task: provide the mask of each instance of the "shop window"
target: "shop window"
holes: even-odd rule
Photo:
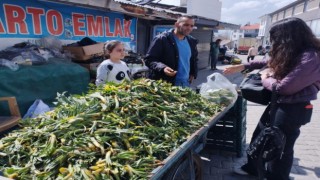
[[[292,15],[293,8],[290,8],[286,10],[285,13],[285,18],[291,17]]]
[[[307,11],[311,11],[312,10],[320,8],[319,7],[320,0],[308,0],[307,5]]]
[[[317,21],[317,25],[315,31],[314,32],[316,36],[316,37],[320,38],[320,19],[317,19],[319,20],[315,20]]]
[[[277,14],[274,14],[272,17],[272,23],[276,22],[277,20]]]
[[[303,13],[304,7],[304,3],[302,3],[298,4],[295,8],[294,13],[294,15],[297,15]]]
[[[311,21],[307,21],[306,23],[311,29]]]
[[[316,20],[311,21],[311,23],[310,27],[313,32],[314,33],[316,37],[320,37],[320,19]]]
[[[278,16],[278,20],[280,20],[284,19],[284,11],[283,11],[279,13]]]

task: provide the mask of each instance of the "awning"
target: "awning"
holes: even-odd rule
[[[141,5],[131,2],[127,0],[107,0],[109,1],[101,0],[92,1],[66,0],[38,0],[41,1],[47,1],[58,2],[75,5],[76,6],[80,6],[100,9],[101,10],[119,12],[123,13],[130,16],[143,19],[161,21],[175,21],[179,16],[187,14],[181,12],[170,10],[172,9],[167,9],[149,5]],[[241,26],[237,25],[219,21],[214,19],[205,18],[205,17],[196,16],[196,25],[214,29],[239,29]]]

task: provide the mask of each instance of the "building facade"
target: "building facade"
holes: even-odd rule
[[[237,47],[237,46],[239,39],[244,37],[244,30],[240,29],[236,29],[234,30],[233,30],[230,37],[232,44],[232,48]]]
[[[217,20],[221,21],[221,16],[222,2],[219,0],[187,0],[187,14],[191,14]],[[182,2],[185,0],[181,0]]]
[[[219,38],[223,40],[228,40],[231,42],[229,43],[228,41],[228,46],[229,48],[233,48],[238,46],[239,39],[244,38],[257,38],[257,42],[260,46],[262,44],[259,39],[261,39],[258,35],[260,26],[261,25],[257,23],[255,24],[251,24],[253,25],[248,24],[244,26],[240,27],[240,29],[226,30],[219,30],[217,34],[216,35],[215,39]]]
[[[247,25],[240,27],[240,30],[242,30],[244,35],[244,37],[257,37],[259,32],[260,24],[256,23],[258,24]]]
[[[268,33],[270,29],[271,25],[271,16],[268,14],[265,15],[260,17],[260,26],[257,38],[259,42],[259,44],[263,45],[264,46],[270,45],[269,38],[269,33]]]
[[[269,34],[269,30],[272,24],[276,22],[285,18],[294,17],[300,18],[306,22],[313,32],[319,39],[320,37],[320,0],[298,0],[294,2],[271,13],[261,17],[260,16],[261,24],[265,24],[265,28],[260,28],[259,33],[259,37],[263,40],[264,44],[262,45],[268,45]]]

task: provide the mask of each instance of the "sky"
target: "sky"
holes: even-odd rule
[[[297,0],[220,0],[222,3],[221,21],[235,24],[239,24],[243,25],[249,22],[250,22],[250,24],[258,23],[260,22],[259,17],[270,13],[295,1]],[[179,0],[161,0],[160,3],[167,4],[175,5],[179,5]]]

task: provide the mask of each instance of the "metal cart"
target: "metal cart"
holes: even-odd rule
[[[201,179],[202,174],[201,161],[200,156],[197,154],[205,147],[207,134],[210,128],[216,124],[218,120],[222,118],[229,110],[229,109],[233,107],[237,99],[235,99],[218,114],[211,118],[209,122],[192,134],[187,141],[182,144],[179,148],[174,151],[164,160],[162,165],[157,167],[151,172],[150,179],[153,180],[161,180],[159,179],[168,180],[179,180],[177,179],[190,180]]]

